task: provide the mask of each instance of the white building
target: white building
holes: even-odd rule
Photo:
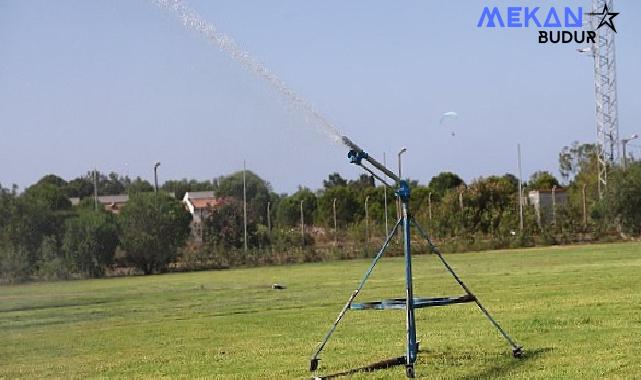
[[[567,202],[567,194],[565,189],[561,188],[557,188],[554,190],[540,190],[530,191],[528,194],[528,203],[534,207],[538,223],[540,227],[542,224],[555,223],[556,215],[559,207],[565,205]]]
[[[182,200],[193,217],[191,225],[191,229],[192,237],[196,243],[202,243],[203,239],[203,224],[206,219],[214,208],[222,203],[222,199],[215,196],[213,191],[202,191],[198,192],[186,192]]]

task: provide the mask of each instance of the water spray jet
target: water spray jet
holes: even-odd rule
[[[343,143],[342,135],[339,130],[335,127],[307,101],[299,95],[283,80],[236,43],[233,38],[218,30],[214,24],[205,20],[193,9],[188,6],[183,0],[151,0],[160,8],[172,10],[188,30],[198,32],[217,47],[222,52],[246,70],[264,81],[292,106],[304,114],[307,123],[323,133],[336,143]]]

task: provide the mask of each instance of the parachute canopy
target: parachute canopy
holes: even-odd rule
[[[454,119],[458,117],[458,115],[457,113],[453,111],[449,111],[442,114],[440,119],[439,126],[442,126],[447,119]],[[453,131],[451,131],[451,135],[454,136],[455,136],[455,132]]]
[[[447,118],[457,118],[458,116],[458,114],[456,112],[450,111],[442,114],[440,121],[441,126]]]

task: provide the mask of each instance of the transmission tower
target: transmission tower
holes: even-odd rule
[[[591,17],[592,30],[596,31],[597,36],[591,50],[594,60],[594,71],[596,106],[597,150],[598,164],[598,190],[600,198],[607,186],[608,167],[615,164],[620,159],[619,146],[619,138],[616,77],[615,46],[615,32],[607,26],[598,27],[600,21],[599,17]],[[602,12],[606,6],[608,10],[613,11],[613,0],[593,0],[593,13]]]

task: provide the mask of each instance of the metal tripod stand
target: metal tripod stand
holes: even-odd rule
[[[375,173],[368,167],[364,166],[362,160],[365,160],[390,179],[395,180],[398,186],[396,193],[401,202],[402,214],[361,280],[358,286],[351,294],[347,302],[341,310],[338,316],[313,354],[310,363],[310,371],[315,372],[318,367],[320,354],[338,325],[348,310],[385,309],[405,309],[406,315],[407,346],[405,356],[390,360],[387,360],[359,369],[365,371],[389,367],[395,365],[405,365],[407,378],[415,378],[415,368],[419,347],[416,337],[415,310],[424,307],[444,306],[452,304],[474,302],[485,316],[511,346],[513,356],[517,358],[522,356],[522,349],[503,329],[449,265],[435,245],[433,245],[426,231],[410,216],[409,209],[410,189],[407,182],[399,178],[344,136],[344,142],[352,148],[348,156],[352,163],[362,167],[368,172],[387,186],[385,180]],[[412,224],[425,240],[431,252],[437,255],[439,259],[465,292],[462,296],[432,298],[415,298],[413,294],[411,248],[411,228]],[[405,270],[406,280],[405,298],[401,298],[379,301],[360,303],[353,303],[384,253],[399,227],[403,229]]]

